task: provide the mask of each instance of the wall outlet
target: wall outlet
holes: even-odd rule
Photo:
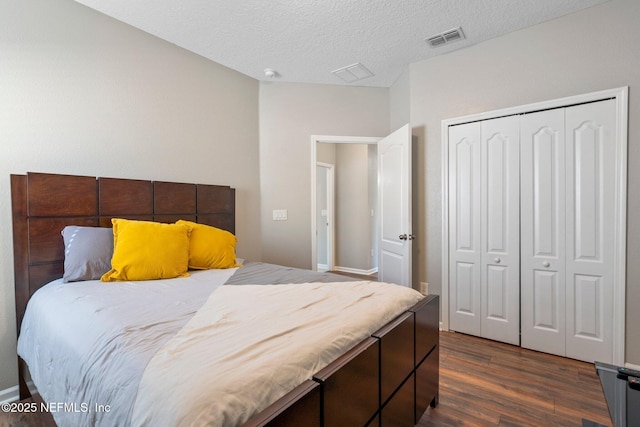
[[[420,285],[420,292],[424,295],[428,295],[428,283],[424,282],[421,282]]]

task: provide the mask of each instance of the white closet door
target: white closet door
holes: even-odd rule
[[[481,271],[481,336],[487,338],[516,345],[520,344],[519,279],[519,151],[519,116],[510,116],[481,122]]]
[[[521,116],[521,160],[521,343],[523,347],[560,355],[565,355],[565,172],[564,109],[555,109]]]
[[[609,100],[566,108],[566,179],[567,183],[566,206],[567,223],[566,232],[566,344],[566,356],[587,361],[611,361],[613,357],[612,343],[613,271],[614,240],[615,196],[615,100]]]
[[[450,329],[479,336],[481,331],[480,282],[481,248],[480,215],[480,186],[481,182],[480,163],[480,122],[449,127],[449,225],[450,229],[449,240],[449,267]]]

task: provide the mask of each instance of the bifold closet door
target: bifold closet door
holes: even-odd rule
[[[565,118],[566,131],[565,136],[567,150],[566,177],[567,184],[566,213],[567,222],[566,231],[566,356],[591,362],[596,360],[611,363],[613,358],[613,271],[615,247],[615,183],[616,163],[615,100],[606,100],[567,108]]]
[[[517,115],[490,120],[454,126],[449,129],[449,200],[450,260],[449,264],[450,292],[450,329],[508,343],[519,344],[519,139]]]
[[[457,331],[480,336],[481,324],[480,274],[481,270],[481,232],[480,228],[481,220],[479,213],[481,204],[481,183],[480,122],[449,127],[449,273],[450,329]]]
[[[481,336],[498,341],[519,345],[520,341],[520,310],[519,233],[520,226],[519,215],[519,148],[519,120],[518,115],[481,121],[481,294]]]
[[[523,115],[520,126],[521,138],[521,335],[521,343],[523,347],[560,355],[565,354],[565,152],[564,109],[556,109]]]
[[[612,360],[613,277],[615,186],[615,100],[609,100],[524,115],[521,120],[521,216],[522,346],[532,349],[592,362],[596,360],[607,362]]]

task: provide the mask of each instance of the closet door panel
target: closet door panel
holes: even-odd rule
[[[480,244],[481,237],[479,212],[480,208],[480,123],[470,123],[449,128],[449,264],[450,329],[475,335],[480,335],[480,263],[481,259]]]
[[[556,272],[535,270],[533,273],[533,324],[536,329],[545,330],[558,334],[561,334],[559,319],[563,312],[562,307],[557,307],[559,290],[558,288],[559,276]],[[561,346],[557,351],[562,351]]]
[[[565,354],[565,172],[564,110],[558,109],[523,115],[520,122],[521,227],[521,346],[558,355]]]
[[[567,163],[566,174],[567,186],[566,209],[567,214],[566,245],[567,285],[566,289],[567,309],[567,356],[591,362],[612,360],[612,325],[614,230],[611,219],[615,217],[615,149],[615,100],[609,100],[566,108],[566,147]]]
[[[481,240],[481,335],[487,338],[518,345],[519,341],[519,169],[519,116],[509,116],[481,122]]]

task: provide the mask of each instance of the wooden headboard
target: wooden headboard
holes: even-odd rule
[[[119,218],[168,222],[183,219],[214,226],[235,233],[235,189],[225,186],[165,182],[36,173],[28,173],[24,175],[11,175],[11,185],[15,280],[16,315],[18,334],[27,303],[32,294],[43,285],[63,275],[64,259],[64,246],[61,234],[62,229],[68,225],[111,227],[111,218]]]

